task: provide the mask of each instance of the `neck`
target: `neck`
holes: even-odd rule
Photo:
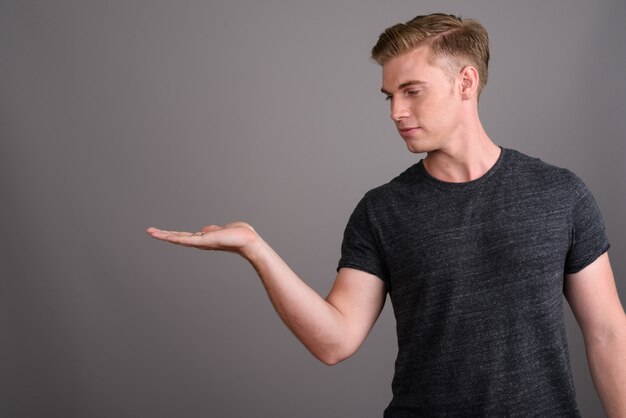
[[[424,160],[424,166],[430,175],[442,181],[458,183],[471,181],[480,178],[496,163],[502,150],[490,140],[479,121],[474,129],[451,141],[443,148],[429,152]]]

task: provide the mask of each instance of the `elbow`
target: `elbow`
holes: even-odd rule
[[[327,366],[333,366],[338,364],[351,357],[360,347],[363,341],[363,338],[356,338],[350,335],[346,332],[342,332],[339,336],[336,335],[331,338],[325,338],[323,342],[319,339],[314,343],[304,344],[315,358]]]
[[[327,366],[332,366],[336,365],[340,363],[348,357],[330,356],[316,356],[317,359]]]
[[[596,326],[590,329],[583,331],[583,335],[586,345],[590,347],[613,347],[618,346],[626,349],[626,315],[621,317],[621,321],[616,321],[610,324],[601,326]]]
[[[342,362],[348,358],[353,354],[355,350],[341,349],[330,349],[326,350],[317,352],[311,351],[315,358],[325,365],[328,366],[333,366],[338,364]]]

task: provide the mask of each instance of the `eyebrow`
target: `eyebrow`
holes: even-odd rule
[[[417,85],[426,84],[426,82],[425,81],[417,80],[409,80],[407,81],[402,83],[398,86],[399,90],[412,85]],[[381,92],[387,95],[391,95],[391,93],[387,91],[383,88],[381,88]]]

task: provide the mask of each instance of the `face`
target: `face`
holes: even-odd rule
[[[410,151],[415,153],[430,152],[442,149],[457,137],[462,128],[461,113],[461,97],[457,87],[458,80],[451,80],[449,74],[440,67],[429,63],[429,47],[420,47],[403,55],[393,58],[383,65],[382,69],[383,81],[382,91],[390,102],[391,111],[390,115]]]

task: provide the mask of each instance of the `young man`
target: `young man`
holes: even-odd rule
[[[348,358],[362,344],[377,318],[389,291],[397,322],[399,349],[393,385],[393,397],[384,417],[453,416],[579,416],[569,365],[562,304],[563,291],[582,329],[592,375],[607,414],[612,417],[626,417],[626,317],[618,297],[606,250],[609,246],[598,207],[584,184],[572,173],[494,144],[482,127],[478,114],[478,97],[487,79],[488,35],[479,22],[436,13],[387,28],[372,51],[373,58],[382,66],[382,91],[390,101],[392,119],[411,153],[427,153],[427,157],[387,184],[368,192],[357,206],[346,228],[336,281],[325,300],[307,286],[248,224],[239,222],[223,226],[208,226],[195,233],[148,229],[153,238],[202,249],[237,252],[250,261],[258,273],[278,314],[315,357],[330,365]]]

